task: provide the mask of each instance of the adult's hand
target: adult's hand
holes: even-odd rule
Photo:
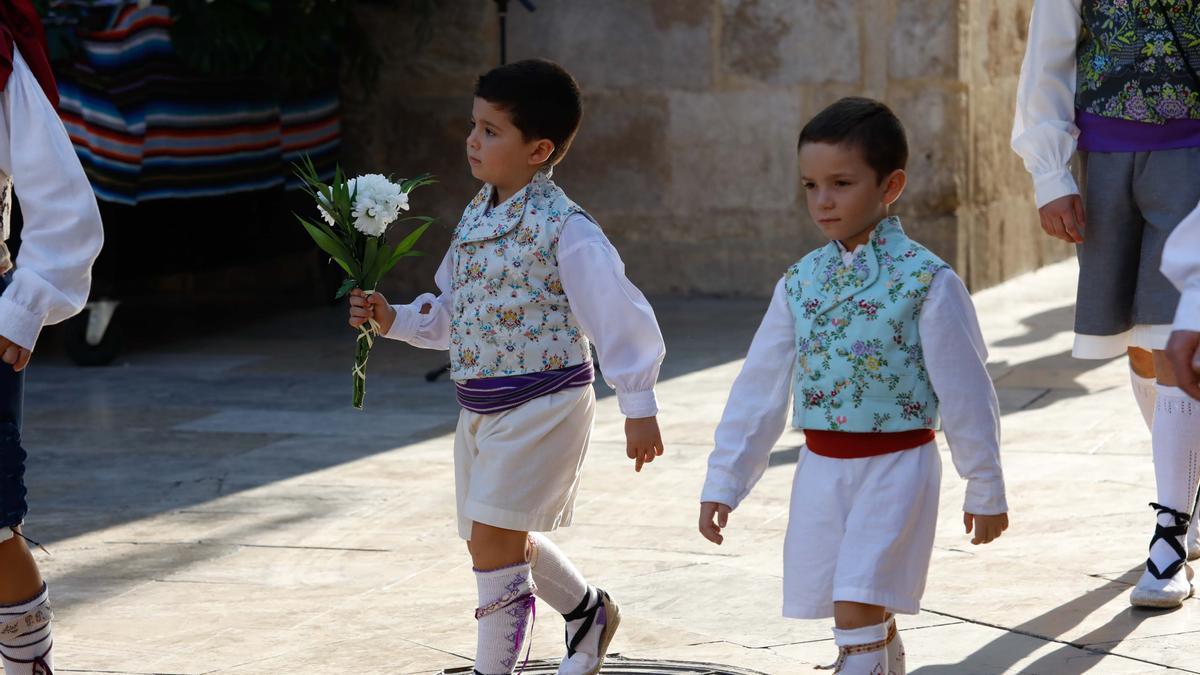
[[[1082,243],[1083,235],[1086,225],[1083,203],[1079,194],[1071,194],[1051,201],[1039,209],[1039,214],[1043,230],[1051,236],[1075,244]]]

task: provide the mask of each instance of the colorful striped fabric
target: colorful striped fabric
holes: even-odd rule
[[[292,173],[292,164],[304,154],[311,156],[322,176],[331,176],[340,140],[340,105],[335,85],[329,93],[300,100],[282,101],[260,82],[219,80],[188,74],[174,54],[168,30],[171,22],[168,7],[130,5],[118,11],[110,28],[81,36],[82,57],[56,73],[61,97],[60,114],[99,199],[129,205],[149,200],[206,197],[278,187],[297,188],[301,185]]]

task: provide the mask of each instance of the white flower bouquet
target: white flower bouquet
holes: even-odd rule
[[[340,298],[359,287],[368,295],[374,292],[381,278],[403,258],[422,255],[412,247],[435,219],[429,217],[410,215],[400,219],[400,212],[409,210],[409,193],[416,188],[436,182],[429,173],[396,183],[379,174],[368,174],[348,179],[337,166],[332,183],[327,185],[321,181],[311,160],[307,156],[295,168],[297,176],[302,179],[305,191],[314,198],[323,223],[297,215],[298,220],[315,242],[348,276],[335,297]],[[366,367],[370,350],[379,331],[379,324],[373,320],[359,328],[353,374],[353,407],[362,410],[365,394]],[[414,222],[417,226],[397,244],[388,244],[384,235],[394,222]]]

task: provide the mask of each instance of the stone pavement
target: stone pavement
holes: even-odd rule
[[[147,313],[160,328],[109,369],[75,369],[53,353],[41,354],[29,376],[26,425],[33,507],[26,531],[46,544],[53,556],[40,555],[57,607],[56,657],[60,673],[431,673],[467,666],[474,647],[474,588],[465,547],[454,537],[451,444],[456,408],[448,381],[427,384],[419,375],[442,362],[440,355],[387,342],[373,354],[365,413],[349,409],[352,339],[338,306],[222,323],[211,317]],[[1069,358],[1074,262],[1030,274],[976,296],[1003,408],[1012,528],[995,544],[973,548],[961,530],[962,483],[945,453],[941,519],[923,613],[900,619],[914,675],[1200,672],[1200,601],[1173,612],[1133,611],[1126,600],[1145,553],[1154,493],[1149,437],[1132,401],[1124,362],[1081,362]],[[780,617],[780,559],[790,480],[801,437],[790,431],[780,442],[756,492],[732,518],[725,546],[715,548],[696,533],[697,500],[713,429],[765,301],[677,300],[657,303],[670,351],[659,393],[668,455],[636,475],[623,452],[622,425],[613,396],[602,397],[576,518],[557,539],[591,578],[621,601],[625,620],[612,648],[627,658],[719,662],[771,674],[804,673],[834,657],[828,622],[793,622]],[[561,619],[544,609],[534,632],[533,658],[559,657]],[[173,332],[160,327],[169,319],[184,327]]]

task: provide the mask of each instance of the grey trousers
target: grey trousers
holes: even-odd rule
[[[1086,155],[1085,211],[1086,227],[1083,243],[1077,247],[1080,269],[1074,332],[1082,335],[1103,336],[1119,335],[1136,325],[1171,324],[1179,301],[1179,293],[1160,271],[1164,243],[1172,231],[1200,202],[1200,147],[1144,152],[1105,153],[1091,152]]]

